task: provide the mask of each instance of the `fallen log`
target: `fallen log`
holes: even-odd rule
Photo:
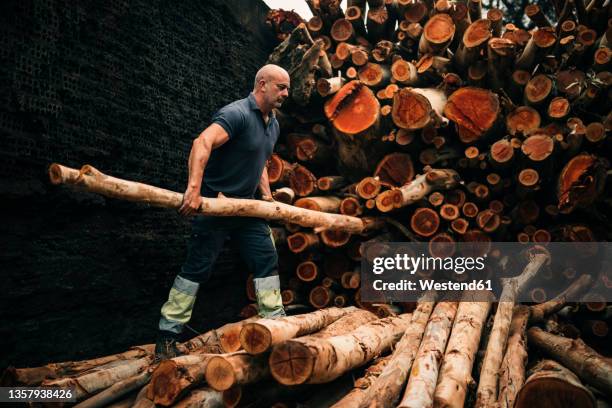
[[[596,402],[592,392],[581,383],[574,373],[556,362],[551,360],[543,360],[530,370],[530,374],[525,384],[521,389],[517,397],[514,407],[519,408],[530,408],[535,406],[566,407],[575,407],[596,408]]]
[[[600,355],[587,345],[581,339],[571,339],[558,336],[548,333],[537,327],[532,327],[527,331],[529,344],[535,346],[546,353],[572,371],[583,381],[601,391],[606,395],[612,395],[612,362]]]
[[[245,324],[242,329],[240,335],[240,342],[242,346],[248,353],[255,354],[261,354],[268,350],[273,346],[291,338],[297,337],[312,333],[320,330],[347,314],[358,310],[354,307],[349,307],[345,308],[330,308],[321,310],[311,313],[274,319],[261,319],[255,322]]]
[[[542,303],[530,307],[531,311],[530,317],[529,319],[530,323],[539,323],[544,321],[550,315],[562,309],[570,298],[576,298],[593,284],[593,279],[591,275],[584,274],[577,279],[561,293],[554,298]]]
[[[403,396],[398,406],[403,408],[433,406],[434,396],[439,370],[446,345],[457,310],[458,303],[444,301],[437,304],[432,313],[428,323],[418,352],[412,365],[408,382]]]
[[[66,388],[71,387],[75,389],[75,397],[77,401],[83,400],[115,384],[120,381],[130,378],[141,373],[148,368],[154,358],[150,356],[137,359],[122,361],[115,361],[108,364],[83,373],[84,374],[64,378],[45,380],[41,383],[41,386]]]
[[[142,387],[149,382],[152,374],[148,371],[143,371],[142,373],[120,381],[114,384],[105,390],[82,402],[75,405],[75,407],[82,408],[95,408],[107,406],[133,391]]]
[[[254,383],[262,380],[269,376],[269,369],[266,355],[251,355],[244,351],[222,355],[211,356],[206,365],[205,374],[206,383],[212,388],[218,391],[228,390],[233,386],[238,385]]]
[[[387,350],[394,344],[405,330],[410,320],[409,314],[379,320],[363,325],[348,334],[322,339],[315,339],[309,338],[289,340],[275,347],[271,353],[269,362],[271,371],[274,378],[281,383],[286,385],[305,384],[316,384],[330,382],[347,372],[366,363]]]
[[[243,216],[256,217],[288,222],[307,227],[321,227],[327,229],[341,230],[354,233],[359,233],[363,231],[363,224],[359,218],[335,214],[328,214],[299,208],[277,202],[267,202],[256,200],[225,198],[202,198],[202,204],[199,210],[202,214],[217,216]],[[90,191],[109,197],[138,202],[142,202],[161,207],[178,209],[182,202],[182,194],[140,183],[120,179],[105,175],[89,165],[85,165],[80,171],[56,164],[52,164],[49,169],[49,176],[53,184],[69,184],[76,185]]]
[[[361,407],[370,405],[376,407],[388,407],[395,406],[400,397],[400,394],[405,385],[408,374],[418,350],[427,324],[435,304],[436,294],[432,292],[425,294],[419,301],[416,308],[413,313],[411,321],[396,346],[390,360],[385,367],[382,372],[375,380],[367,390],[367,394],[363,397]]]
[[[537,275],[546,262],[550,262],[548,253],[537,253],[531,255],[528,263],[521,274],[515,277],[502,279],[503,287],[495,317],[494,323],[487,346],[481,371],[477,392],[476,407],[487,407],[497,401],[498,391],[499,371],[507,341],[514,305],[517,297],[530,283]]]
[[[485,298],[470,302],[470,294],[466,293],[459,304],[450,338],[443,358],[438,381],[434,395],[434,406],[439,407],[458,408],[464,406],[468,388],[474,381],[471,376],[473,366],[483,328],[492,303]],[[482,294],[477,296],[486,296]]]
[[[380,358],[373,362],[366,370],[363,376],[356,380],[354,384],[354,388],[340,400],[330,407],[332,408],[352,408],[361,406],[366,402],[368,388],[369,388],[387,365],[391,358],[391,354],[387,356]]]
[[[526,306],[520,305],[515,307],[511,323],[505,355],[501,365],[501,370],[499,382],[499,395],[497,403],[502,408],[511,408],[515,406],[515,402],[518,394],[525,381],[525,367],[528,356],[526,346],[526,327],[529,319],[530,309]]]

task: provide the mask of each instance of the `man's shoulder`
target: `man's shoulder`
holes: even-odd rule
[[[240,111],[244,113],[248,113],[249,109],[249,103],[248,98],[242,98],[229,103],[221,108],[220,111],[236,110]]]

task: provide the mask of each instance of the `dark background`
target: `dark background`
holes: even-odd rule
[[[130,346],[154,342],[159,310],[184,259],[189,222],[172,211],[109,199],[62,186],[49,185],[46,169],[53,161],[77,168],[87,163],[108,174],[183,192],[187,176],[187,159],[193,138],[205,127],[214,111],[230,101],[246,96],[252,87],[253,76],[274,46],[264,23],[267,7],[259,0],[107,1],[5,0],[0,3],[0,263],[2,293],[0,305],[0,369],[10,364],[20,367],[84,358],[124,351]],[[247,301],[244,293],[245,269],[235,262],[236,252],[228,248],[222,255],[212,281],[201,292],[191,325],[199,331],[234,319]]]

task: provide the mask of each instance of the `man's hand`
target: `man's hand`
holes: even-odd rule
[[[187,216],[196,214],[199,210],[201,206],[202,202],[202,198],[199,190],[192,188],[188,187],[184,194],[182,204],[178,212],[182,215]]]
[[[271,195],[263,194],[262,193],[261,198],[264,201],[273,202],[275,201],[273,196]]]

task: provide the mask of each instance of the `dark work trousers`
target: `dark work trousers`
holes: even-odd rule
[[[207,282],[211,275],[212,267],[220,252],[227,237],[237,244],[242,258],[255,278],[263,278],[278,274],[278,257],[272,236],[271,230],[266,220],[250,217],[219,217],[200,215],[193,220],[191,237],[189,242],[187,258],[179,275],[184,278],[202,284]]]
[[[232,241],[237,243],[241,256],[254,276],[254,283],[260,316],[273,317],[285,315],[280,294],[280,283],[278,273],[278,257],[269,225],[265,220],[251,217],[219,217],[199,215],[193,219],[191,236],[189,241],[187,258],[170,291],[168,301],[162,306],[159,329],[166,332],[181,333],[184,325],[190,320],[199,286],[207,282],[211,276],[212,268],[220,252],[227,237],[231,237]]]

